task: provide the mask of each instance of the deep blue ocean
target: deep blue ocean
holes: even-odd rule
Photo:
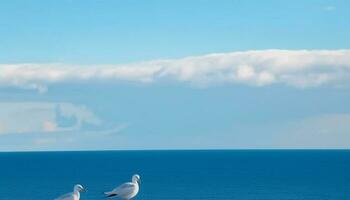
[[[132,175],[136,173],[141,175],[141,189],[139,195],[134,199],[145,200],[195,199],[212,200],[330,200],[345,200],[350,199],[350,151],[342,150],[321,151],[313,150],[261,150],[226,150],[224,151],[112,151],[90,152],[50,152],[16,153],[0,153],[0,200],[50,200],[64,193],[71,191],[74,184],[79,183],[88,189],[87,193],[82,193],[81,200],[88,200],[104,199],[101,192],[107,191],[124,182],[129,181]]]

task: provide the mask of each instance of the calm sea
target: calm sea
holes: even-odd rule
[[[88,189],[88,193],[83,193],[81,199],[90,200],[103,199],[102,192],[112,189],[116,185],[130,180],[131,176],[135,173],[141,174],[141,189],[139,195],[134,199],[145,200],[195,199],[212,200],[330,200],[350,200],[350,151],[341,150],[337,151],[306,151],[302,150],[292,151],[266,150],[262,151],[254,150],[228,150],[226,151],[116,151],[94,152],[56,152],[34,153],[0,153],[0,200],[48,200],[53,199],[63,193],[71,191],[74,184],[79,183]]]

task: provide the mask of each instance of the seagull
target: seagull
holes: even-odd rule
[[[55,199],[56,200],[79,200],[80,198],[80,192],[84,192],[86,191],[83,187],[82,185],[78,184],[74,186],[73,192],[68,193],[61,196]]]
[[[111,198],[118,197],[124,200],[129,200],[136,196],[137,195],[139,190],[140,176],[136,174],[132,176],[132,182],[128,182],[121,185],[109,192],[105,192],[105,194],[107,198]]]

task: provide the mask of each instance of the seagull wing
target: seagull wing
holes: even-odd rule
[[[119,186],[113,190],[109,192],[106,192],[107,197],[117,197],[115,196],[121,197],[129,195],[134,191],[136,186],[134,185],[136,184],[132,183],[128,182],[130,183],[125,183]]]
[[[68,193],[61,196],[55,199],[56,200],[74,200],[74,195],[71,191],[71,193]]]

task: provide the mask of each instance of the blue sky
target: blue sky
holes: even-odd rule
[[[350,148],[350,50],[349,46],[350,24],[350,1],[203,1],[80,1],[76,0],[56,1],[14,1],[1,1],[0,12],[0,151],[55,150],[153,149],[304,148]]]

